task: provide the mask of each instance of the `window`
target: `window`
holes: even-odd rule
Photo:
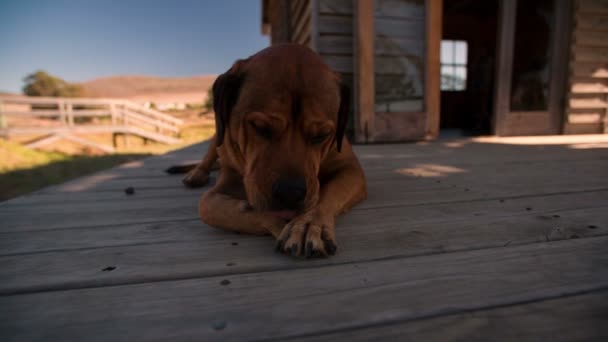
[[[441,40],[441,91],[462,91],[466,90],[467,76],[467,53],[468,47],[466,41],[448,40]]]

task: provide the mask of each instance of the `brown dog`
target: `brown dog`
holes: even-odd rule
[[[341,85],[339,76],[328,68],[317,54],[305,47],[291,44],[285,44],[265,49],[247,59],[238,61],[225,73],[219,76],[212,87],[217,130],[202,161],[188,173],[183,182],[188,186],[201,186],[207,183],[210,171],[219,155],[221,168],[219,178],[215,186],[203,195],[199,204],[199,212],[202,220],[212,226],[245,233],[262,234],[270,233],[278,240],[277,249],[295,256],[321,256],[332,255],[336,252],[335,220],[338,215],[346,211],[366,197],[366,181],[359,163],[344,135],[349,108],[349,94],[347,88]]]

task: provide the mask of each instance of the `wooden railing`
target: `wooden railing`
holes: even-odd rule
[[[81,135],[103,133],[111,133],[115,136],[121,134],[125,136],[134,135],[149,140],[167,144],[173,144],[181,142],[178,138],[182,121],[169,115],[150,109],[129,101],[110,99],[82,98],[35,97],[19,96],[0,96],[0,135],[8,137],[20,135],[31,135],[40,137],[26,145],[33,147],[39,147],[60,139],[68,139],[80,144],[89,145],[109,152],[114,151],[116,144],[114,139],[114,146],[102,145],[86,139]]]

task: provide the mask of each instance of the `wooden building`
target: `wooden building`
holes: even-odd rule
[[[262,0],[262,31],[270,36],[272,44],[291,42],[307,45],[319,53],[332,68],[340,73],[353,90],[353,118],[348,132],[359,142],[410,141],[437,137],[441,129],[458,129],[472,135],[491,134],[500,136],[599,133],[608,133],[608,1],[604,0],[294,0]]]

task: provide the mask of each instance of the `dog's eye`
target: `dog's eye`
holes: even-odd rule
[[[322,143],[329,137],[330,133],[322,133],[320,134],[315,136],[311,138],[311,143],[314,145],[318,145]]]
[[[270,139],[272,136],[272,131],[269,127],[256,125],[254,122],[251,122],[251,125],[254,129],[257,135],[258,135],[266,139]]]

